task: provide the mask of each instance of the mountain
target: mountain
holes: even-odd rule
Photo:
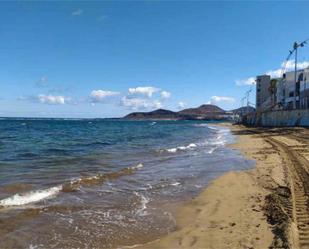
[[[255,108],[250,106],[246,107],[241,107],[230,111],[234,114],[241,115],[242,115],[253,112],[255,112]]]
[[[225,111],[217,106],[208,104],[204,104],[206,105],[202,105],[196,108],[191,108],[185,109],[177,113],[184,115],[197,115],[214,114],[224,114],[225,112]]]
[[[182,110],[178,112],[174,112],[169,110],[159,109],[154,111],[148,112],[134,112],[129,114],[124,117],[124,119],[137,120],[159,120],[157,119],[164,120],[226,120],[230,118],[231,114],[225,111],[217,106],[213,105],[202,105],[196,108],[190,108]]]
[[[174,112],[169,110],[161,109],[157,109],[157,110],[149,112],[134,112],[129,114],[124,117],[124,119],[132,119],[136,120],[149,119],[179,119],[179,116],[177,112]]]

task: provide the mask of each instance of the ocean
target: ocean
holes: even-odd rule
[[[226,146],[234,141],[234,137],[228,129],[210,123],[199,121],[133,121],[111,120],[17,119],[0,119],[0,248],[71,248],[116,248],[144,243],[158,238],[176,229],[176,224],[171,207],[188,201],[201,192],[211,180],[229,171],[247,169],[253,167],[253,162],[245,159],[239,152]]]

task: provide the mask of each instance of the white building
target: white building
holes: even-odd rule
[[[273,110],[277,110],[302,109],[309,109],[309,68],[297,70],[296,77],[296,85],[295,82],[295,75],[294,71],[288,72],[284,74],[282,78],[271,79],[270,75],[265,75],[257,76],[256,81],[256,108],[257,112]]]
[[[307,81],[309,81],[309,68],[303,69],[297,71],[296,76],[296,85],[295,82],[295,75],[294,71],[288,72],[284,74],[282,79],[278,81],[277,88],[277,101],[279,109],[308,109],[309,107],[308,100],[309,102],[309,85]]]

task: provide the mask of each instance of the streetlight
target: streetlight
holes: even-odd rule
[[[293,47],[293,51],[290,51],[290,55],[294,53],[292,52],[295,52],[295,57],[294,61],[295,65],[293,66],[295,66],[294,71],[294,81],[295,85],[294,98],[294,109],[296,109],[296,101],[297,85],[297,62],[298,48],[300,47],[304,47],[304,46],[307,42],[308,39],[300,43],[294,42]]]

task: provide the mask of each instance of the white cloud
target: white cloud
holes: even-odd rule
[[[250,77],[246,79],[236,80],[235,83],[236,81],[236,85],[240,86],[245,85],[254,85],[255,83],[255,77]]]
[[[187,104],[184,102],[180,101],[178,104],[178,109],[183,109]]]
[[[122,106],[127,107],[133,110],[151,109],[155,109],[162,108],[163,106],[161,102],[157,100],[153,100],[141,98],[129,98],[126,96],[124,96],[121,100],[121,104]]]
[[[219,103],[234,103],[235,101],[235,99],[231,97],[221,96],[212,96],[210,100],[210,103],[215,105]]]
[[[115,96],[121,94],[118,92],[108,91],[102,90],[98,89],[100,90],[93,90],[90,94],[90,98],[92,103],[97,103],[102,102],[108,97],[110,97]]]
[[[60,105],[67,104],[71,99],[67,97],[63,96],[47,95],[41,94],[37,96],[40,103],[49,104]]]
[[[167,99],[171,97],[171,93],[166,91],[161,91],[160,95],[162,99]]]
[[[153,100],[151,107],[152,105],[152,108],[158,109],[163,108],[163,105],[160,101],[156,100],[154,102]]]
[[[270,76],[273,78],[277,78],[282,77],[283,70],[284,68],[286,73],[287,72],[294,70],[295,66],[295,64],[294,60],[288,60],[288,61],[281,63],[281,68],[276,69],[267,71],[265,74]],[[236,85],[240,86],[245,85],[252,85],[256,83],[255,81],[255,77],[250,77],[250,78],[239,80],[237,80],[235,81]],[[304,61],[302,62],[298,62],[297,64],[297,68],[300,69],[308,68],[309,66],[309,61]]]
[[[297,64],[297,68],[299,69],[303,69],[309,67],[309,61],[305,61],[301,62],[298,62]],[[287,61],[286,65],[286,69],[287,71],[290,70],[294,69],[295,63],[293,60],[288,60],[290,61]],[[282,66],[284,66],[284,63],[282,63]]]
[[[108,18],[108,16],[106,15],[103,15],[99,16],[97,20],[100,21],[102,21]]]
[[[294,60],[290,60],[286,62],[281,63],[281,68],[280,68],[276,70],[271,70],[266,72],[267,75],[269,75],[274,78],[278,78],[282,76],[282,70],[284,67],[286,72],[294,70],[295,66],[295,62]],[[298,62],[297,65],[297,69],[303,69],[309,67],[309,61],[304,61],[302,62]]]
[[[44,87],[47,86],[48,82],[48,80],[47,76],[42,76],[36,83],[36,85],[40,87]]]
[[[74,11],[70,14],[73,16],[79,16],[83,14],[83,10],[82,9],[78,9]]]
[[[160,91],[160,89],[155,87],[147,86],[142,86],[144,87],[129,88],[129,90],[128,90],[130,94],[135,94],[144,95],[150,98],[155,93],[159,91]]]

